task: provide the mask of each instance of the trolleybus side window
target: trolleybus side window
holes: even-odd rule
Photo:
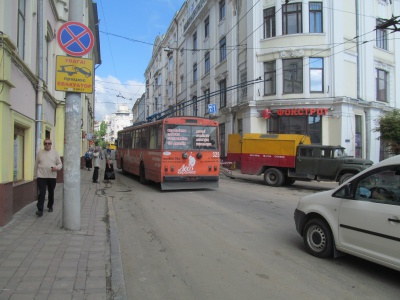
[[[159,124],[156,125],[149,128],[150,134],[150,142],[149,149],[161,149],[161,125]]]
[[[131,132],[132,136],[132,141],[131,145],[132,145],[131,149],[135,149],[136,137],[136,130],[132,130]]]
[[[134,145],[135,145],[134,148],[136,149],[140,149],[140,135],[139,131],[142,129],[138,129],[133,132],[135,132],[134,135],[135,140]]]
[[[149,139],[148,130],[149,128],[147,127],[143,127],[140,133],[140,143],[141,149],[148,149],[149,144],[148,146]]]

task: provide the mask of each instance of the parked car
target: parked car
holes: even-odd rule
[[[294,214],[296,229],[303,238],[307,251],[314,256],[323,258],[332,256],[337,257],[342,252],[350,254],[400,271],[400,154],[380,162],[361,172],[346,181],[335,189],[306,196],[300,200]]]

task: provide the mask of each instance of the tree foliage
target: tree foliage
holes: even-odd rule
[[[400,154],[400,110],[396,109],[380,116],[376,121],[377,127],[373,130],[380,133],[380,137],[378,139],[387,144],[391,152],[396,155]]]
[[[94,142],[95,142],[95,145],[97,145],[103,148],[103,149],[107,148],[108,145],[109,147],[109,143],[106,141],[104,141],[104,136],[106,135],[107,129],[107,124],[103,121],[100,125],[99,131],[95,131],[95,134],[96,138]]]
[[[104,121],[102,123],[101,121],[99,133],[101,138],[102,138],[106,135],[107,125]]]

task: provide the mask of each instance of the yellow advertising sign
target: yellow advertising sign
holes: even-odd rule
[[[93,60],[76,57],[64,56],[57,56],[56,61],[56,90],[59,91],[73,92],[84,93],[93,93]]]

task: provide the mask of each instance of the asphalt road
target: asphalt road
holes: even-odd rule
[[[318,259],[305,252],[302,239],[296,232],[293,217],[294,210],[300,197],[330,187],[314,183],[296,183],[291,187],[272,188],[255,181],[231,179],[221,175],[220,188],[213,190],[179,191],[162,192],[157,184],[142,186],[136,177],[117,173],[117,179],[114,185],[115,195],[113,202],[118,228],[122,260],[128,299],[231,299],[400,299],[400,273],[351,256],[346,256],[336,259]]]

